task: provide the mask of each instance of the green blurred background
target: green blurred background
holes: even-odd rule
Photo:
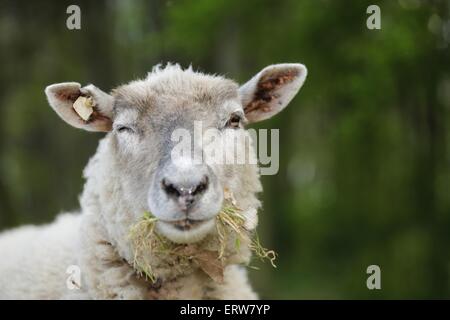
[[[263,128],[280,128],[280,169],[277,176],[264,176],[264,209],[260,214],[260,236],[264,244],[279,253],[277,270],[258,262],[259,271],[250,270],[253,285],[263,298],[288,299],[321,298],[450,298],[450,1],[349,1],[343,0],[265,1],[261,0],[133,1],[10,1],[0,0],[0,230],[23,224],[50,222],[59,211],[76,209],[83,182],[81,172],[102,135],[76,130],[63,123],[48,106],[43,91],[47,84],[66,81],[93,83],[106,90],[137,77],[143,77],[156,63],[172,61],[210,73],[219,73],[243,82],[269,63],[302,62],[309,68],[309,76],[301,92],[282,114],[257,126]],[[66,28],[66,7],[78,3],[82,12],[82,29],[74,32]],[[366,269],[371,263],[381,266],[382,290],[368,290]],[[368,30],[366,9],[372,3],[381,7],[382,30]]]

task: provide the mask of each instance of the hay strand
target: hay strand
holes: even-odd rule
[[[131,228],[129,236],[134,248],[134,258],[133,265],[139,274],[154,284],[157,280],[158,276],[153,265],[156,256],[160,260],[168,259],[173,261],[176,257],[176,264],[171,264],[171,268],[176,268],[181,272],[193,263],[198,266],[214,280],[220,282],[223,278],[223,273],[229,248],[231,241],[234,252],[239,252],[241,248],[241,243],[246,243],[255,256],[263,260],[269,260],[272,266],[276,268],[275,262],[276,254],[273,250],[268,250],[261,245],[259,238],[256,233],[248,230],[244,227],[246,220],[242,210],[237,207],[233,202],[225,200],[224,205],[219,213],[216,217],[216,233],[213,240],[219,245],[212,252],[210,248],[205,248],[206,244],[201,242],[197,244],[186,245],[174,243],[159,234],[155,231],[156,223],[159,220],[149,212],[145,212],[142,219]],[[211,241],[211,238],[205,241],[203,242]]]

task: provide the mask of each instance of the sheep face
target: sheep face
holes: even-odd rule
[[[299,64],[281,64],[267,67],[241,87],[232,81],[221,77],[194,72],[191,68],[184,70],[177,65],[169,65],[164,68],[156,67],[145,79],[132,82],[114,89],[109,95],[92,85],[82,87],[77,83],[61,83],[47,87],[46,92],[50,104],[60,117],[71,125],[90,131],[106,131],[110,149],[109,161],[114,162],[114,168],[120,188],[129,199],[124,200],[137,202],[139,208],[145,208],[158,218],[157,231],[174,242],[185,243],[198,241],[214,229],[216,215],[220,212],[224,198],[224,191],[234,193],[238,206],[246,208],[258,206],[255,194],[261,190],[255,157],[245,125],[269,118],[283,109],[297,93],[306,78],[306,68]],[[142,212],[133,212],[135,221],[142,216]],[[245,151],[245,157],[237,159],[241,155],[234,150]],[[80,102],[85,111],[79,111]]]

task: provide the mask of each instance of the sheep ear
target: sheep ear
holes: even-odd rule
[[[61,83],[48,86],[45,90],[46,95],[50,105],[59,116],[66,122],[74,127],[83,129],[89,131],[101,131],[103,132],[110,131],[112,127],[112,111],[114,102],[114,98],[110,95],[104,92],[93,85],[82,87],[79,83],[71,82]]]
[[[305,66],[301,64],[277,64],[266,67],[245,84],[240,87],[239,92],[246,117],[250,124],[267,119],[278,113],[285,108],[297,93],[305,81],[307,74],[307,70]]]

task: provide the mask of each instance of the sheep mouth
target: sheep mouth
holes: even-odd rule
[[[185,219],[173,221],[162,221],[173,226],[177,229],[181,231],[188,231],[193,229],[211,220],[212,219],[196,220],[195,220],[187,218]]]

